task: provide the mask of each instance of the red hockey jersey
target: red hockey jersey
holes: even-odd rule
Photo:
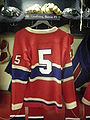
[[[61,30],[56,27],[51,28],[49,29],[39,30],[35,30],[29,27],[26,27],[16,33],[15,38],[13,50],[12,67],[12,110],[14,110],[22,108],[23,104],[26,106],[35,107],[39,107],[44,108],[47,110],[55,109],[58,111],[61,107],[62,109],[63,98],[64,100],[67,108],[70,109],[76,107],[75,93],[74,88],[74,82],[72,64],[70,57],[70,40],[72,37],[68,34]]]
[[[85,91],[83,98],[82,97],[82,102],[87,105],[90,106],[90,82],[89,82]]]

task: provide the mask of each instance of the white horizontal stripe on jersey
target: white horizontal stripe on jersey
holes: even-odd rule
[[[47,101],[41,98],[24,98],[25,101],[29,101],[29,100],[37,102],[38,101],[39,102],[43,102],[49,105],[50,104],[56,104],[56,106],[61,107],[62,107],[62,104],[60,104],[55,101]]]
[[[86,118],[90,118],[90,116],[86,116]]]
[[[67,117],[67,118],[64,119],[66,120],[80,120],[80,118],[71,118]]]
[[[14,110],[21,109],[23,105],[23,103],[19,103],[17,104],[12,104],[12,110]]]
[[[71,67],[72,66],[72,62],[65,64],[64,68]]]
[[[89,101],[83,97],[82,100],[83,103],[89,106],[90,106],[90,101]]]
[[[28,118],[34,119],[38,118],[36,119],[43,118],[45,117],[43,116],[29,116]],[[21,117],[25,117],[25,115],[10,115],[11,119],[13,117],[19,117],[17,118]]]
[[[27,84],[27,81],[24,81],[16,79],[11,81],[13,82],[11,83],[16,83]]]
[[[40,119],[45,117],[43,116],[30,116],[27,118],[36,119]]]
[[[52,63],[52,66],[58,68],[62,70],[63,68],[62,66],[61,68],[61,65],[54,63]],[[36,67],[41,66],[46,66],[44,65],[40,65],[39,63],[35,63],[37,64],[31,66],[32,70],[33,69]],[[72,66],[72,62],[65,64],[64,68],[70,67]]]
[[[68,109],[72,109],[77,106],[77,104],[75,100],[74,102],[70,103],[65,103],[66,105],[67,110]]]
[[[62,69],[61,65],[55,64],[57,63],[52,63],[52,66],[57,68]],[[46,66],[44,65],[40,65],[39,63],[35,63],[37,64],[31,66],[32,70],[33,69],[36,67],[41,66]]]
[[[57,79],[54,77],[36,77],[32,79],[30,77],[29,80],[31,82],[33,82],[37,80],[41,80],[50,81],[54,81],[58,83],[59,84],[61,84],[61,80]]]
[[[22,70],[27,72],[31,72],[30,71],[29,69],[25,67],[12,64],[12,68]]]
[[[32,70],[33,69],[38,66],[40,66],[39,63],[35,63],[37,64],[31,66]]]
[[[66,82],[74,79],[74,77],[73,76],[63,79],[63,82]]]
[[[10,115],[10,117],[25,117],[25,115]]]

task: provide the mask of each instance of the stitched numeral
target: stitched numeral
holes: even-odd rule
[[[17,64],[21,63],[20,62],[20,59],[21,55],[16,55],[14,63]]]
[[[39,65],[44,66],[46,66],[46,68],[39,68],[39,71],[43,74],[49,74],[52,70],[52,64],[50,60],[44,59],[44,55],[50,55],[51,53],[51,49],[46,49],[44,50],[38,50],[39,60]]]

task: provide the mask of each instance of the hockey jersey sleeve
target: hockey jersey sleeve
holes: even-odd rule
[[[65,105],[67,109],[72,109],[76,107],[77,106],[75,93],[74,82],[73,70],[71,58],[71,47],[70,43],[71,45],[70,40],[68,40],[67,43],[67,45],[65,57],[65,61],[62,74],[63,78],[62,85],[62,92]]]
[[[90,106],[90,82],[89,82],[86,88],[84,95],[82,99],[82,102],[87,105]]]
[[[20,35],[19,31],[18,31],[15,36],[14,44],[13,49],[12,65],[12,94],[11,92],[12,96],[12,110],[14,110],[21,109],[23,105],[25,90],[26,87],[28,82],[28,76],[30,71],[29,67],[30,69],[30,63],[27,51],[26,44],[27,44],[24,39],[24,37],[21,37],[24,35]]]

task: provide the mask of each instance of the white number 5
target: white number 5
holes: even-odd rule
[[[44,55],[50,55],[51,53],[51,49],[46,49],[44,50],[38,50],[39,60],[39,64],[43,66],[46,66],[46,69],[42,68],[39,68],[39,71],[43,74],[49,74],[52,70],[52,64],[50,60],[48,60],[44,59]]]
[[[21,63],[20,62],[20,59],[21,55],[16,55],[14,63],[17,64]]]

